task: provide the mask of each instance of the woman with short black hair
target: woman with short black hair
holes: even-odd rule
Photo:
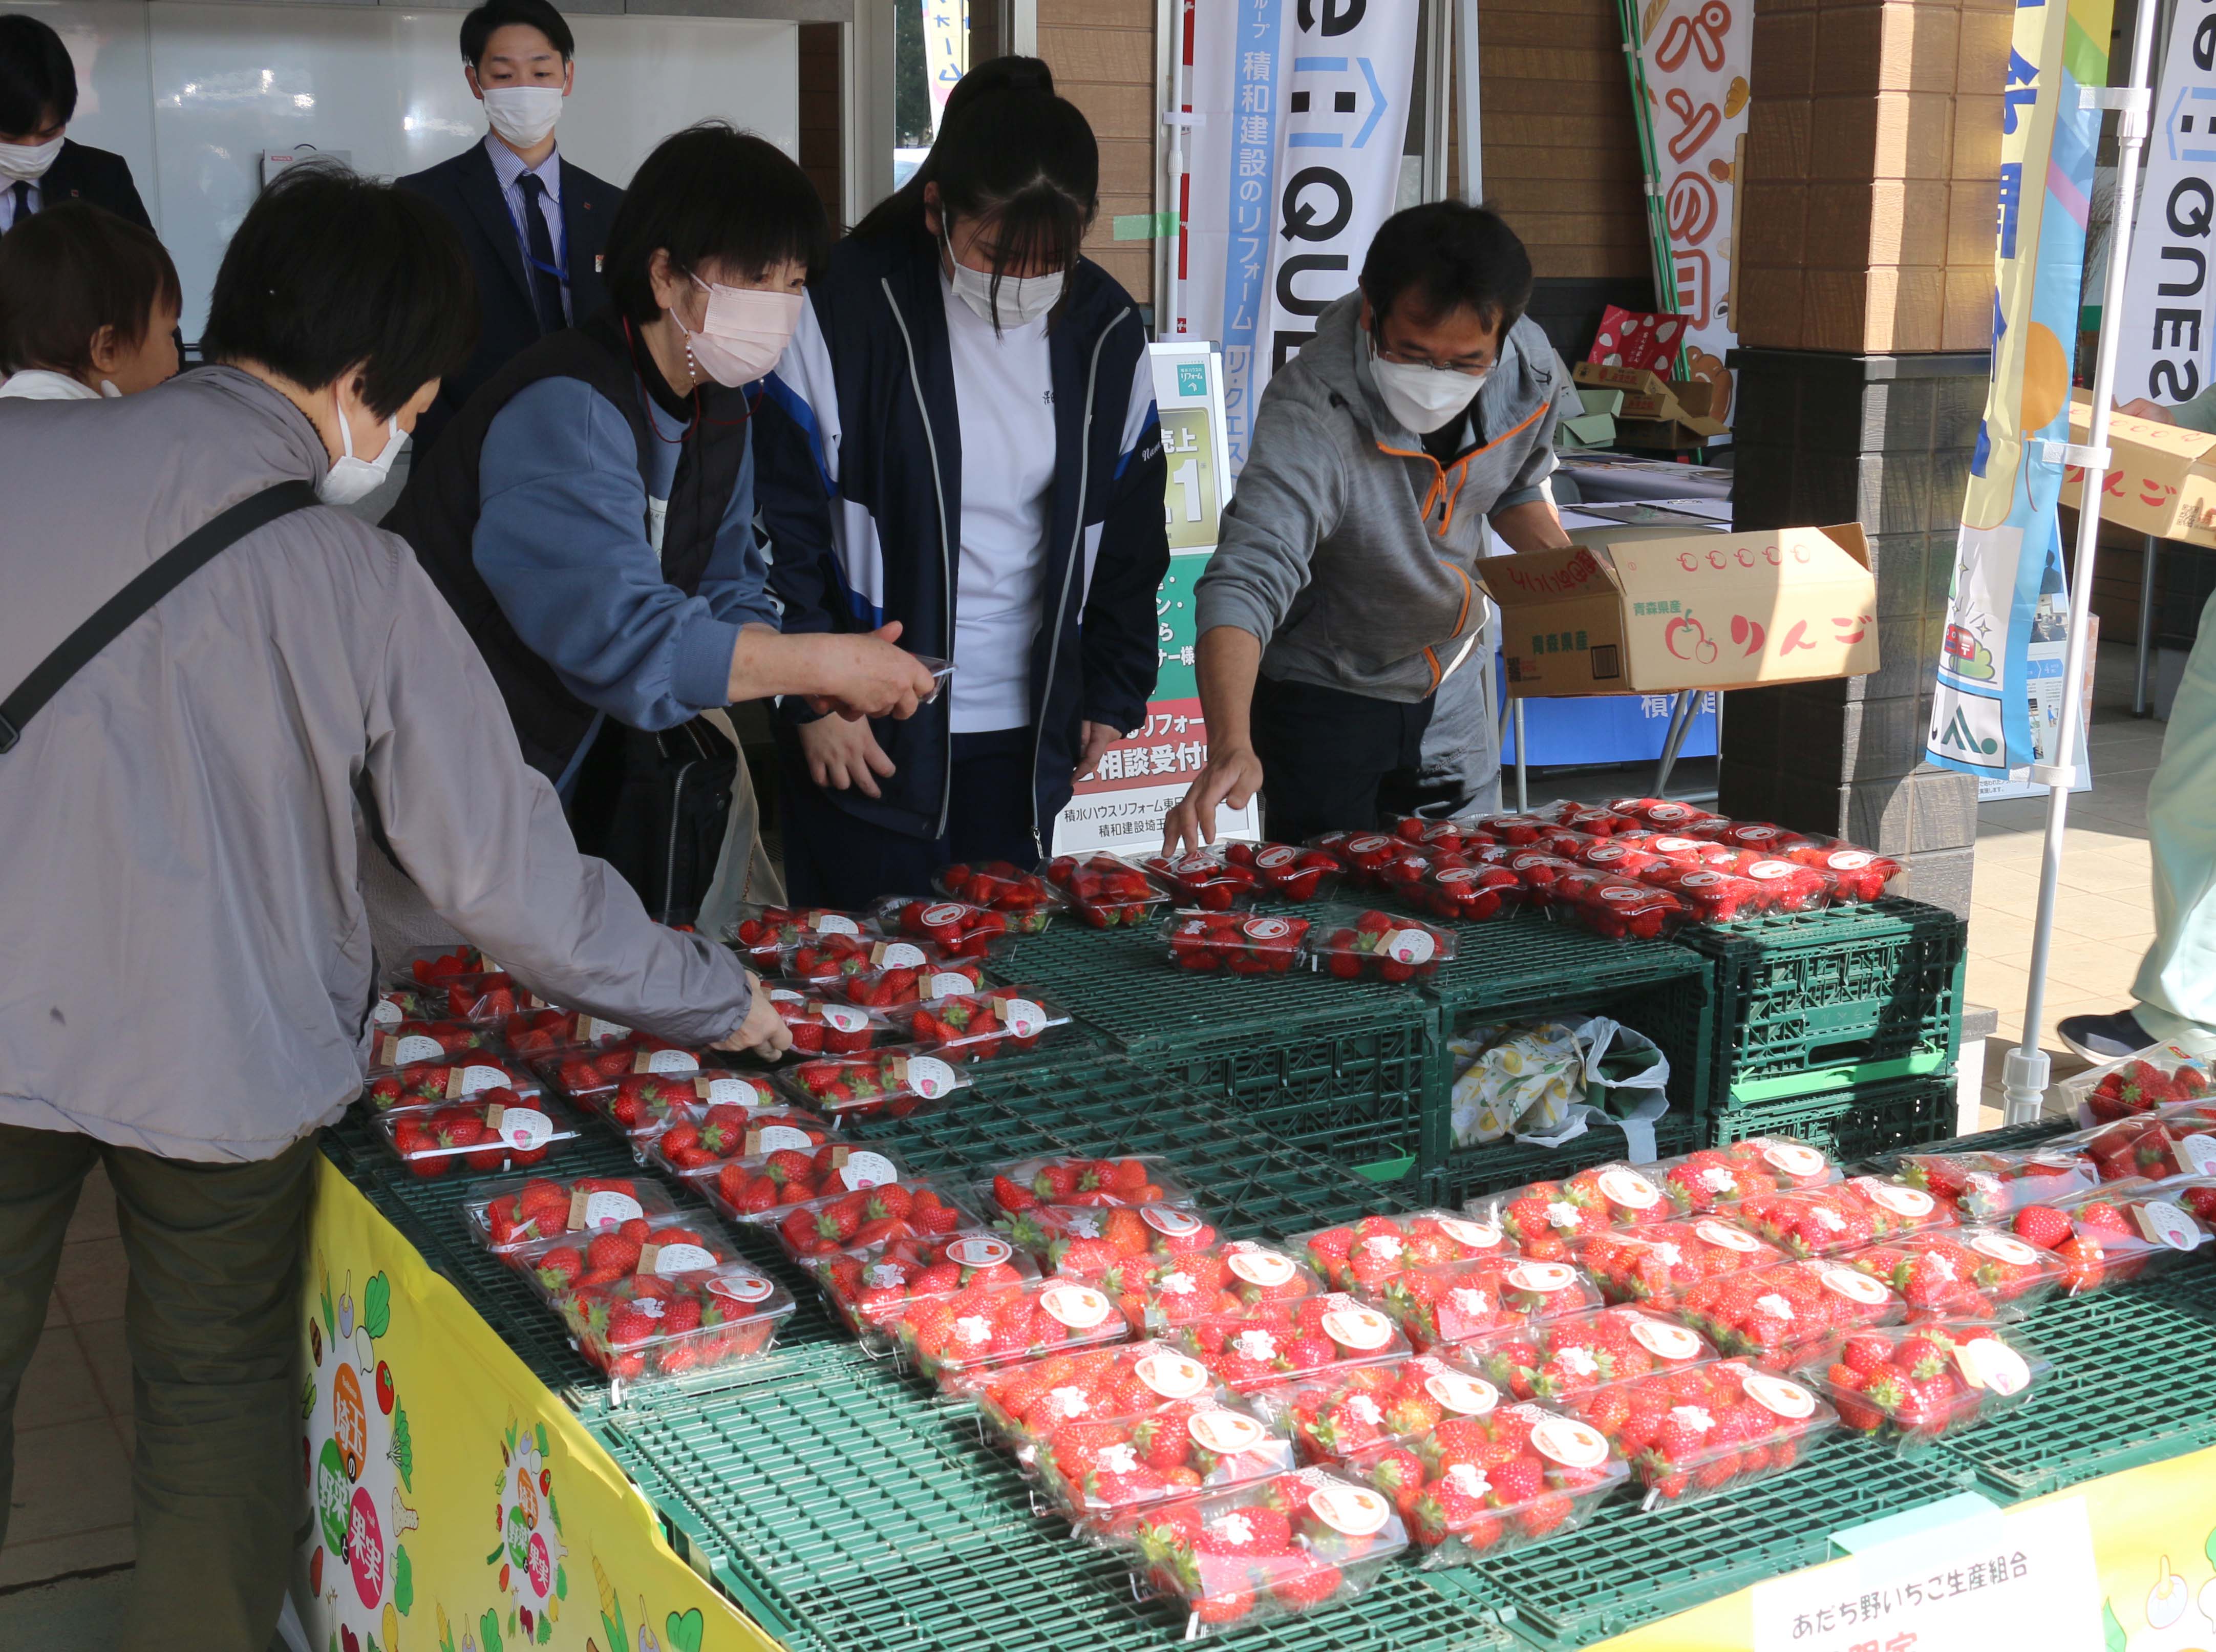
[[[702,712],[770,694],[809,695],[875,715],[907,716],[932,687],[930,674],[892,644],[897,626],[871,636],[780,636],[754,522],[754,468],[746,386],[769,372],[803,307],[806,277],[824,258],[830,231],[821,202],[797,164],[766,140],[711,121],[664,139],[637,171],[608,234],[609,311],[524,350],[471,399],[415,472],[385,524],[408,539],[477,642],[504,695],[526,760],[556,782],[585,847],[615,860],[658,914],[689,922],[711,880],[725,814],[705,817],[686,800],[718,795],[699,780],[734,761],[729,739],[694,724]]]
[[[0,1010],[0,1534],[4,1544],[14,1403],[38,1343],[73,1205],[95,1163],[112,1182],[129,1284],[123,1317],[136,1394],[135,1569],[120,1652],[254,1652],[270,1644],[297,1550],[301,1250],[320,1158],[313,1137],[361,1092],[377,972],[361,881],[374,856],[389,854],[438,915],[543,996],[684,1044],[777,1051],[789,1042],[773,1009],[728,949],[654,925],[619,878],[577,853],[551,787],[522,764],[492,681],[407,546],[330,503],[363,492],[472,341],[475,301],[459,238],[428,202],[318,167],[288,170],[249,209],[219,272],[205,337],[214,364],[115,402],[0,403],[0,952],[14,964]]]
[[[172,376],[179,367],[175,331],[182,307],[181,287],[173,262],[156,236],[102,209],[79,202],[66,202],[40,213],[0,242],[0,397],[49,400],[110,398],[146,390]]]

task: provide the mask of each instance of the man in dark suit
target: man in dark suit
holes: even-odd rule
[[[54,201],[75,199],[103,207],[150,231],[154,228],[131,176],[127,162],[118,154],[78,144],[64,135],[77,103],[77,72],[60,38],[48,24],[28,15],[0,15],[0,234]]]
[[[446,379],[439,397],[416,428],[414,447],[418,454],[429,451],[446,422],[496,370],[544,335],[588,318],[606,302],[601,268],[605,239],[623,192],[560,157],[552,130],[574,83],[574,35],[548,0],[486,0],[464,19],[459,37],[468,84],[486,108],[490,131],[482,143],[439,165],[396,181],[437,204],[461,235],[477,275],[482,320],[479,347],[461,371]]]

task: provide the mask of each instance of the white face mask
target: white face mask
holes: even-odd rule
[[[318,498],[328,504],[342,505],[360,500],[385,482],[408,437],[398,430],[396,416],[388,420],[388,440],[374,459],[354,455],[350,423],[342,405],[337,411],[342,435],[342,456],[333,461],[317,490]]]
[[[972,269],[955,257],[942,220],[941,239],[952,268],[951,282],[954,292],[978,317],[998,328],[1021,328],[1048,314],[1061,299],[1066,281],[1066,272],[1059,271],[1028,278],[1001,277],[996,317],[993,291],[994,277],[991,272]]]
[[[35,182],[42,178],[58,157],[65,139],[58,135],[50,140],[34,145],[0,144],[0,176],[10,180]]]
[[[517,148],[532,148],[552,133],[560,116],[565,94],[559,85],[531,84],[482,88],[482,96],[490,126],[496,134]]]
[[[1439,370],[1425,365],[1389,362],[1378,356],[1374,338],[1368,340],[1372,374],[1388,409],[1409,431],[1427,435],[1448,425],[1470,405],[1493,369],[1474,374],[1453,370]]]
[[[670,314],[686,339],[688,359],[697,373],[725,387],[736,387],[764,378],[778,362],[797,326],[805,299],[802,294],[742,288],[705,282],[696,275],[692,279],[710,294],[699,332],[692,331],[673,307]]]

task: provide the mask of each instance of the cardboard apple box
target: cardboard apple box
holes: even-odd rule
[[[2206,546],[2216,546],[2216,435],[2111,412],[2107,433],[2111,458],[2100,503],[2101,519],[2143,533]],[[2071,411],[2071,441],[2083,444],[2090,436],[2090,401],[2081,396],[2074,398]],[[2059,501],[2077,509],[2083,497],[2083,468],[2066,467]]]
[[[1618,390],[1623,394],[1619,418],[1628,425],[1647,427],[1639,445],[1667,447],[1697,446],[1705,440],[1726,433],[1727,423],[1710,416],[1714,384],[1703,379],[1666,379],[1650,370],[1585,362],[1573,366],[1573,380],[1579,385]]]
[[[1509,694],[1517,697],[1564,697],[1731,688],[1862,675],[1879,669],[1874,586],[1867,542],[1858,524],[1739,534],[1675,535],[1488,558],[1478,564],[1482,583],[1500,610]]]

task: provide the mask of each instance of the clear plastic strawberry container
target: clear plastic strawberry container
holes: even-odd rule
[[[1607,838],[1652,830],[1637,817],[1615,811],[1604,805],[1563,799],[1547,811],[1558,823],[1595,837]]]
[[[634,1276],[671,1280],[733,1265],[740,1261],[721,1226],[697,1209],[657,1218],[633,1217],[608,1230],[573,1234],[532,1244],[508,1259],[542,1301],[559,1310],[565,1298],[576,1291],[606,1285]]]
[[[2063,1267],[2063,1289],[2071,1297],[2092,1293],[2171,1269],[2188,1257],[2206,1258],[2212,1241],[2212,1225],[2194,1211],[2211,1204],[2190,1181],[2180,1180],[2163,1183],[2120,1182],[2060,1199],[2050,1206],[2028,1206],[2015,1213],[2012,1235],[2050,1252]],[[2066,1224],[2067,1236],[2056,1237]]]
[[[1073,1024],[1073,1016],[1035,989],[1019,986],[995,986],[982,991],[922,1001],[886,1012],[900,1040],[906,1044],[957,1062],[989,1061],[1001,1056],[1030,1053]]]
[[[1844,904],[1870,903],[1882,897],[1905,869],[1898,860],[1841,840],[1815,836],[1778,850],[1778,857],[1824,872],[1833,880],[1833,902]]]
[[[1506,812],[1468,817],[1460,823],[1464,831],[1473,841],[1515,847],[1546,842],[1564,823],[1549,813],[1534,811],[1527,813]]]
[[[896,1322],[915,1301],[954,1296],[970,1287],[1013,1285],[1040,1277],[1037,1263],[1002,1237],[982,1229],[970,1229],[941,1236],[899,1238],[856,1250],[834,1252],[812,1259],[808,1267],[825,1299],[843,1324],[872,1353],[888,1353],[895,1344]]]
[[[1259,1411],[1290,1431],[1304,1462],[1329,1464],[1382,1447],[1413,1442],[1445,1418],[1487,1415],[1505,1400],[1496,1385],[1472,1369],[1462,1351],[1412,1355],[1407,1359],[1346,1367],[1259,1390],[1251,1397]]]
[[[890,1148],[832,1142],[808,1150],[785,1148],[728,1160],[713,1169],[692,1173],[687,1179],[696,1190],[735,1220],[757,1224],[773,1221],[793,1206],[899,1182],[906,1168]]]
[[[2091,1161],[2081,1153],[2065,1153],[2044,1145],[2032,1150],[1904,1154],[1896,1160],[1896,1174],[1911,1186],[1924,1190],[1955,1210],[1961,1219],[1974,1223],[2002,1222],[2028,1204],[2051,1204],[2071,1194],[2092,1190],[2099,1180]]]
[[[671,1174],[680,1177],[715,1169],[726,1161],[784,1150],[812,1151],[832,1139],[837,1126],[820,1114],[794,1106],[757,1081],[744,1081],[760,1102],[744,1106],[721,1100],[706,1105],[689,1104],[667,1119],[662,1129],[647,1137],[650,1156]],[[720,1077],[707,1082],[722,1084]]]
[[[1175,1341],[1232,1390],[1245,1392],[1347,1365],[1405,1356],[1415,1350],[1392,1318],[1375,1306],[1344,1293],[1335,1292],[1288,1304],[1260,1304],[1240,1315],[1210,1319],[1179,1328]]]
[[[1282,1308],[1327,1294],[1324,1281],[1283,1251],[1253,1241],[1234,1241],[1207,1250],[1158,1260],[1152,1257],[1113,1266],[1100,1281],[1131,1322],[1153,1333],[1267,1307]],[[1065,1273],[1072,1258],[1067,1251],[1058,1259]]]
[[[925,1178],[914,1178],[865,1190],[822,1196],[782,1212],[771,1227],[787,1257],[800,1266],[834,1251],[862,1248],[905,1237],[940,1237],[986,1226],[981,1216],[954,1191]]]
[[[1722,817],[1690,804],[1650,796],[1618,798],[1608,800],[1603,806],[1613,813],[1631,817],[1647,826],[1663,830],[1682,831],[1699,822],[1722,822]]]
[[[618,1384],[677,1377],[735,1366],[768,1351],[782,1322],[795,1310],[794,1300],[783,1286],[742,1262],[670,1279],[637,1274],[609,1285],[575,1289],[563,1298],[563,1313],[582,1355]]]
[[[641,1150],[672,1126],[684,1123],[700,1125],[713,1116],[717,1135],[736,1127],[736,1119],[795,1122],[792,1110],[766,1079],[705,1070],[688,1076],[633,1075],[619,1081],[612,1088],[583,1093],[573,1098],[581,1108],[600,1118],[631,1140],[635,1150]],[[666,1162],[674,1171],[699,1167],[672,1158]],[[829,1131],[828,1123],[811,1115],[806,1126]],[[728,1155],[710,1152],[698,1162]]]
[[[378,1074],[369,1079],[363,1094],[372,1109],[381,1112],[458,1102],[496,1088],[507,1088],[524,1096],[538,1094],[540,1088],[520,1065],[494,1056],[473,1054],[452,1062],[422,1063]]]
[[[1739,848],[1731,866],[1717,869],[1752,882],[1761,892],[1762,910],[1786,915],[1825,910],[1832,903],[1836,880],[1829,872],[1767,852]]]
[[[370,1025],[379,1032],[389,1031],[404,1021],[440,1020],[445,1004],[445,996],[413,984],[386,986],[371,1003]]]
[[[1654,1226],[1675,1219],[1677,1211],[1644,1168],[1615,1162],[1582,1170],[1562,1180],[1541,1182],[1474,1199],[1465,1207],[1468,1215],[1487,1225],[1498,1225],[1507,1241],[1526,1256],[1545,1261],[1567,1261],[1577,1240],[1616,1227]]]
[[[1570,1403],[1610,1386],[1657,1373],[1683,1369],[1720,1356],[1709,1340],[1665,1314],[1625,1304],[1505,1329],[1462,1345],[1456,1354],[1511,1397],[1554,1403]]]
[[[1505,866],[1435,866],[1426,870],[1409,894],[1413,903],[1427,914],[1443,920],[1472,922],[1489,921],[1512,911],[1524,903],[1524,893],[1522,880]]]
[[[797,1104],[839,1121],[859,1118],[904,1117],[939,1104],[972,1082],[962,1066],[933,1051],[913,1046],[893,1046],[855,1057],[816,1058],[782,1069],[775,1076],[776,1083]]]
[[[1788,1137],[1762,1136],[1698,1150],[1643,1167],[1643,1174],[1660,1187],[1680,1214],[1706,1214],[1728,1209],[1746,1197],[1833,1183],[1844,1174],[1830,1156],[1811,1143]]]
[[[371,1079],[427,1063],[446,1064],[477,1058],[479,1054],[495,1062],[502,1058],[502,1041],[496,1029],[485,1024],[462,1020],[405,1020],[376,1030],[369,1051]]]
[[[1294,1446],[1281,1427],[1258,1414],[1252,1402],[1234,1396],[1210,1394],[1191,1399],[1163,1401],[1144,1414],[1101,1421],[1074,1421],[1061,1425],[1034,1447],[1030,1457],[1043,1498],[1074,1523],[1105,1520],[1128,1511],[1201,1492],[1223,1491],[1290,1472],[1296,1467]]]
[[[1587,1394],[1571,1402],[1572,1411],[1604,1435],[1645,1489],[1644,1509],[1690,1502],[1733,1491],[1794,1469],[1812,1445],[1838,1426],[1837,1413],[1823,1396],[1823,1388],[1793,1380],[1741,1359],[1720,1359],[1654,1374]]]
[[[830,992],[853,975],[874,970],[890,948],[893,959],[916,964],[907,956],[912,952],[921,954],[921,943],[892,940],[859,930],[855,933],[811,934],[783,952],[773,971],[786,979]]]
[[[1333,856],[1344,877],[1357,885],[1375,889],[1388,888],[1387,869],[1393,862],[1410,859],[1426,864],[1423,850],[1390,834],[1375,831],[1329,831],[1308,841],[1304,848]]]
[[[505,1257],[518,1255],[537,1245],[617,1229],[628,1221],[641,1219],[655,1222],[675,1217],[677,1207],[662,1186],[647,1178],[579,1176],[562,1179],[537,1177],[485,1185],[463,1201],[465,1221],[475,1240],[490,1253]]]
[[[1223,855],[1231,865],[1249,868],[1258,878],[1262,893],[1273,901],[1298,903],[1312,900],[1333,891],[1339,877],[1338,857],[1320,850],[1302,846],[1266,841],[1252,843],[1234,840],[1222,845]]]
[[[2216,1052],[2194,1053],[2186,1043],[2173,1041],[2154,1045],[2120,1060],[2106,1063],[2059,1082],[2057,1088],[2062,1100],[2074,1110],[2080,1124],[2089,1126],[2208,1097],[2216,1088]]]
[[[801,1056],[849,1056],[861,1053],[896,1039],[891,1022],[879,1011],[827,997],[813,989],[779,983],[767,988],[770,1001],[791,1038],[791,1051]]]
[[[2197,1102],[2131,1115],[2051,1139],[2047,1145],[2088,1156],[2102,1182],[2137,1178],[2153,1180],[2216,1172],[2216,1108]]]
[[[1850,1254],[1844,1261],[1884,1282],[1905,1299],[1911,1322],[1943,1318],[1978,1319],[2026,1312],[2063,1285],[2066,1267],[2061,1258],[2003,1229],[1959,1228],[1913,1233]]]
[[[1689,866],[1662,860],[1644,868],[1636,874],[1638,881],[1675,895],[1688,907],[1694,922],[1724,926],[1768,914],[1774,907],[1768,891],[1755,880],[1710,866]]]
[[[1473,819],[1443,819],[1409,815],[1393,815],[1388,823],[1393,835],[1406,842],[1428,851],[1456,854],[1499,841],[1495,836],[1480,829]]]
[[[1296,1236],[1291,1245],[1307,1264],[1335,1288],[1345,1291],[1378,1291],[1410,1268],[1505,1255],[1512,1248],[1498,1220],[1441,1210],[1426,1210],[1400,1216],[1376,1214]]]
[[[883,933],[930,944],[946,958],[984,959],[1009,938],[1043,934],[1053,922],[1054,909],[1043,907],[1029,912],[1003,912],[970,902],[932,897],[887,896],[872,908],[872,915]]]
[[[1706,1281],[1786,1259],[1784,1252],[1726,1215],[1706,1215],[1639,1229],[1612,1230],[1579,1239],[1573,1248],[1576,1263],[1597,1283],[1609,1302],[1668,1304],[1683,1291]]]
[[[503,971],[480,973],[448,975],[424,985],[428,1001],[426,1006],[436,1018],[478,1020],[496,1026],[523,1011],[547,1007],[543,1001]]]
[[[1704,866],[1730,868],[1737,864],[1739,853],[1725,844],[1677,830],[1659,831],[1646,840],[1642,846],[1665,863],[1689,869]]]
[[[632,1039],[633,1027],[581,1012],[549,1008],[522,1011],[499,1024],[499,1039],[516,1057],[528,1061],[554,1051],[576,1047],[597,1048],[624,1043]]]
[[[824,909],[740,903],[736,921],[723,940],[760,975],[780,974],[784,960],[795,950],[826,935],[854,940],[883,933],[869,915]]]
[[[1160,885],[1169,890],[1180,907],[1200,911],[1222,913],[1250,903],[1262,888],[1262,878],[1251,865],[1234,862],[1228,857],[1228,844],[1221,843],[1174,855],[1157,854],[1143,857],[1137,864]]]
[[[1049,1354],[1036,1359],[983,1366],[948,1378],[941,1387],[945,1398],[976,1405],[982,1430],[994,1442],[1011,1452],[1028,1474],[1034,1469],[1037,1446],[1064,1423],[1142,1416],[1165,1402],[1232,1397],[1197,1360],[1164,1341],[1142,1339]]]
[[[595,1092],[611,1090],[627,1076],[650,1074],[674,1076],[688,1076],[713,1069],[717,1059],[704,1050],[679,1045],[643,1032],[636,1032],[606,1044],[560,1046],[532,1055],[526,1063],[539,1080],[573,1100]]]
[[[1312,927],[1308,919],[1233,911],[1222,913],[1179,910],[1164,918],[1159,928],[1170,964],[1194,972],[1244,975],[1285,974],[1306,962],[1306,941]]]
[[[977,1197],[997,1214],[1014,1214],[1043,1205],[1105,1207],[1166,1203],[1189,1205],[1196,1203],[1192,1188],[1165,1158],[1143,1155],[1107,1159],[1071,1156],[1037,1156],[987,1167],[978,1175]]]
[[[1500,846],[1477,849],[1468,856],[1472,866],[1498,867],[1515,875],[1523,891],[1523,903],[1537,910],[1550,907],[1561,878],[1580,869],[1577,862],[1535,846]]]
[[[1940,1322],[1918,1325],[1873,1328],[1832,1340],[1795,1365],[1798,1379],[1827,1392],[1844,1426],[1912,1451],[1959,1433],[2018,1406],[2052,1375],[2052,1364],[2010,1323]]]
[[[822,987],[823,990],[850,1003],[883,1012],[920,1000],[943,998],[984,989],[984,967],[976,958],[950,959],[940,957],[935,948],[928,948],[929,959],[921,967],[904,961],[882,965],[871,964]],[[920,948],[921,943],[889,942],[888,947]],[[907,953],[886,955],[905,959]]]
[[[1006,1211],[987,1191],[977,1199],[1000,1231],[1039,1261],[1047,1272],[1093,1283],[1142,1280],[1155,1266],[1212,1249],[1217,1242],[1217,1232],[1192,1205],[1168,1203],[1114,1206],[1038,1205],[1016,1211]],[[1110,1287],[1114,1295],[1128,1287],[1119,1282]]]
[[[1111,1301],[1098,1289],[1071,1279],[1039,1279],[1007,1285],[975,1286],[951,1296],[912,1304],[896,1324],[900,1349],[921,1377],[943,1384],[959,1373],[984,1366],[1127,1341],[1133,1329]]]
[[[1838,1259],[1806,1259],[1743,1272],[1693,1287],[1679,1295],[1674,1310],[1682,1322],[1707,1335],[1725,1353],[1746,1355],[1768,1362],[1834,1335],[1872,1326],[1900,1324],[1906,1317],[1906,1304],[1884,1284]]]
[[[579,1136],[578,1125],[565,1108],[548,1096],[499,1088],[480,1092],[465,1100],[436,1106],[396,1108],[377,1116],[377,1125],[391,1151],[419,1178],[430,1179],[457,1174],[470,1175],[526,1168],[543,1162],[555,1149]]]
[[[1317,927],[1309,936],[1310,952],[1319,971],[1345,979],[1374,979],[1396,983],[1428,977],[1457,954],[1454,933],[1421,921],[1372,909],[1360,912],[1351,924]]]
[[[1583,867],[1577,867],[1554,880],[1548,908],[1549,915],[1574,923],[1609,940],[1653,940],[1668,937],[1696,916],[1686,902],[1666,888]]]
[[[2181,1205],[2202,1224],[2216,1231],[2216,1174],[2197,1175],[2171,1178],[2164,1189],[2164,1196]]]
[[[957,863],[941,869],[933,878],[933,888],[942,894],[1005,913],[1030,913],[1057,908],[1062,903],[1051,885],[1041,876],[1006,861],[992,860],[975,864]]]
[[[1727,819],[1700,823],[1698,834],[1732,848],[1767,855],[1782,855],[1791,849],[1808,843],[1813,841],[1800,832],[1770,823]]]
[[[1571,1263],[1497,1256],[1409,1270],[1395,1277],[1381,1290],[1364,1294],[1398,1322],[1412,1346],[1420,1352],[1456,1344],[1517,1324],[1577,1313],[1602,1305],[1603,1297],[1592,1280]]]
[[[1321,1468],[1308,1468],[1225,1492],[1154,1503],[1103,1525],[1100,1539],[1131,1555],[1134,1586],[1181,1605],[1188,1612],[1186,1639],[1283,1619],[1354,1600],[1409,1546],[1407,1528],[1388,1499],[1376,1490]]]
[[[1171,887],[1155,883],[1141,867],[1111,854],[1099,852],[1085,857],[1057,856],[1046,864],[1045,876],[1059,890],[1077,920],[1094,928],[1131,928],[1149,922],[1154,910],[1172,900]]]
[[[1828,1186],[1753,1195],[1743,1199],[1729,1211],[1736,1220],[1793,1257],[1840,1255],[1909,1233],[1956,1225],[1955,1213],[1945,1203],[1917,1188],[1876,1177],[1858,1177]]]
[[[1526,1401],[1500,1406],[1487,1415],[1445,1420],[1409,1446],[1388,1447],[1353,1459],[1347,1470],[1396,1502],[1428,1569],[1495,1558],[1575,1529],[1629,1476],[1628,1466],[1592,1425]]]
[[[438,989],[454,979],[501,972],[497,963],[480,950],[465,943],[451,947],[421,947],[406,951],[385,970],[385,983],[393,987]]]

